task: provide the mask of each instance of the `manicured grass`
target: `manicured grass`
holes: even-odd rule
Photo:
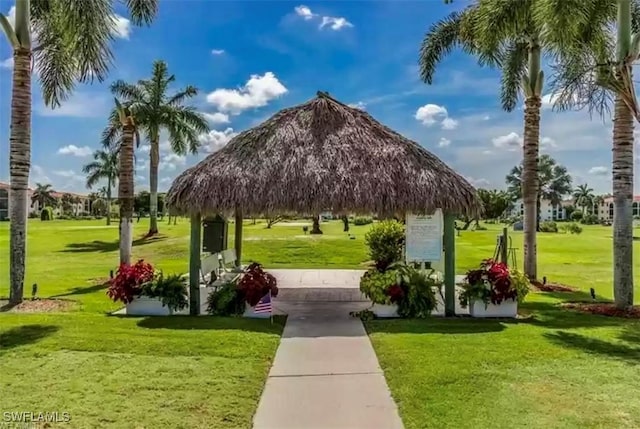
[[[534,294],[523,310],[533,313],[529,319],[514,321],[476,320],[466,319],[454,320],[434,319],[423,321],[413,320],[373,321],[366,323],[371,339],[406,428],[558,428],[639,428],[640,422],[640,322],[579,314],[560,310],[555,305],[558,300],[546,294]]]

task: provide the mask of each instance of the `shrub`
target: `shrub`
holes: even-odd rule
[[[395,300],[398,305],[398,313],[401,317],[410,318],[424,318],[430,316],[433,309],[435,309],[437,304],[434,287],[438,287],[442,284],[435,276],[435,270],[426,271],[422,271],[410,266],[402,264],[399,268],[401,281],[400,286],[401,291],[400,298]]]
[[[141,290],[140,294],[152,298],[159,298],[163,305],[174,311],[179,311],[188,306],[188,298],[186,280],[182,275],[173,274],[166,277],[160,272],[153,280],[142,284]]]
[[[154,271],[152,265],[141,260],[133,265],[121,264],[117,271],[116,276],[109,282],[109,286],[106,294],[115,302],[119,301],[125,304],[129,303],[137,296],[142,294],[144,284],[153,280],[154,276]]]
[[[556,233],[558,232],[558,228],[556,222],[552,221],[546,221],[541,223],[539,227],[540,231],[540,232],[551,233]]]
[[[70,220],[71,218],[70,216],[63,214],[64,215],[59,215],[58,218],[60,220]]]
[[[41,221],[48,221],[53,220],[53,210],[51,207],[47,206],[42,209],[40,216]]]
[[[582,212],[578,211],[571,212],[570,219],[574,221],[578,221],[582,220],[583,216]]]
[[[482,262],[479,269],[471,270],[467,272],[463,286],[462,284],[463,291],[459,296],[459,300],[462,307],[466,307],[471,301],[480,300],[486,304],[491,303],[497,305],[508,299],[515,300],[522,302],[529,290],[529,281],[525,275],[516,270],[510,271],[506,265],[489,259]]]
[[[211,292],[207,298],[207,312],[212,315],[221,316],[226,316],[239,315],[243,313],[245,309],[244,298],[238,293],[237,286],[234,282],[226,282],[219,288]]]
[[[42,215],[35,212],[29,212],[28,214],[28,218],[31,219],[39,218]]]
[[[95,218],[93,219],[99,220],[103,219],[103,216],[99,215],[97,215],[93,217]]]
[[[276,297],[278,293],[277,283],[275,277],[263,270],[261,265],[257,263],[253,263],[247,267],[247,269],[238,283],[237,288],[243,300],[252,307],[256,305],[267,293],[271,292],[271,297]]]
[[[367,225],[373,223],[373,218],[371,217],[357,217],[353,220],[353,224],[357,226]]]
[[[375,269],[371,269],[364,273],[360,280],[360,291],[375,304],[391,304],[402,298],[400,295],[403,291],[398,289],[400,280],[397,270],[389,270],[385,272],[381,272]]]
[[[568,232],[572,234],[579,234],[584,230],[578,224],[574,223],[568,223],[570,224],[562,225],[561,229],[565,232]]]
[[[589,214],[589,215],[584,216],[580,222],[583,224],[588,225],[594,225],[599,223],[599,220],[597,216],[593,214]]]
[[[376,268],[380,271],[384,271],[393,263],[401,260],[404,242],[404,226],[396,220],[385,220],[374,225],[365,235],[365,241],[369,248],[370,256],[375,262]]]

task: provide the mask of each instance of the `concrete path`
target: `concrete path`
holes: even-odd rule
[[[349,311],[366,308],[369,303],[355,302],[276,302],[277,308],[289,315],[280,344],[254,419],[254,429],[403,429],[396,406],[390,394],[376,356],[360,320],[349,316]]]

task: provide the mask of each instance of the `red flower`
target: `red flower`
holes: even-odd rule
[[[131,302],[135,296],[140,294],[142,285],[153,280],[154,274],[154,270],[151,264],[147,263],[140,259],[136,264],[132,265],[125,264],[121,264],[117,271],[116,275],[109,283],[109,287],[106,294],[115,302],[120,301],[126,304]]]
[[[405,295],[405,293],[403,289],[400,285],[396,284],[392,284],[394,285],[389,286],[387,290],[385,291],[386,295],[390,297],[390,301],[393,303],[397,303],[403,299]]]
[[[243,295],[246,302],[252,307],[256,305],[262,297],[263,297],[271,290],[271,297],[276,297],[278,293],[277,283],[275,277],[271,274],[263,270],[261,265],[257,263],[252,263],[247,269],[238,283],[237,288],[239,292]]]
[[[498,304],[507,299],[515,299],[517,295],[517,291],[512,288],[511,279],[509,269],[506,264],[489,259],[481,261],[480,269],[474,270],[470,270],[467,274],[467,282],[472,285],[476,285],[484,283],[490,286],[490,301],[494,304]]]

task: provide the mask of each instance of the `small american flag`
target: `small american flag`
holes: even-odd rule
[[[271,313],[272,309],[271,292],[269,291],[265,296],[261,298],[259,302],[255,305],[254,309],[254,313]]]

